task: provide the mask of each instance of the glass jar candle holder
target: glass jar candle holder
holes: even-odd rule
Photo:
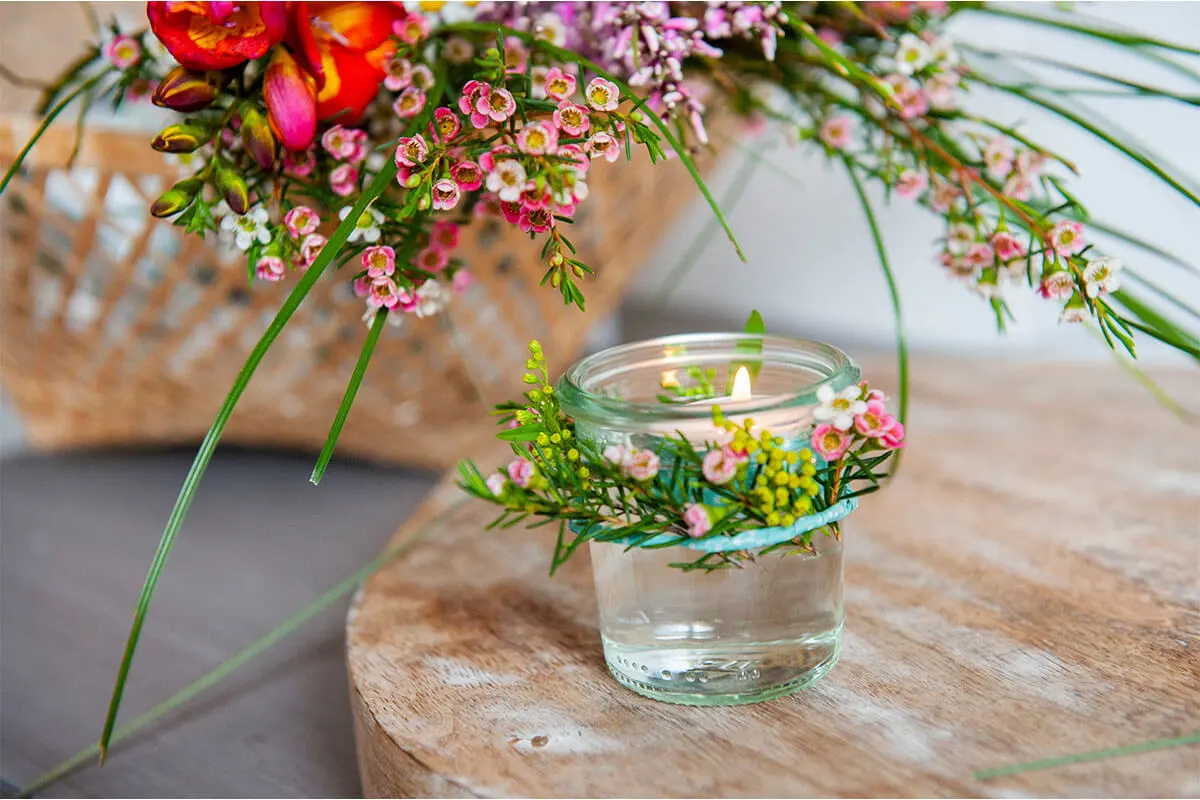
[[[843,627],[841,542],[826,525],[815,532],[810,553],[744,551],[737,567],[706,572],[669,566],[702,555],[682,547],[646,548],[608,542],[590,542],[604,653],[609,670],[620,683],[638,693],[658,700],[693,705],[729,705],[762,701],[792,693],[819,679],[836,664]],[[860,370],[843,352],[822,343],[782,337],[744,334],[697,334],[667,337],[608,349],[573,364],[556,387],[563,411],[575,419],[577,436],[601,449],[613,445],[658,451],[663,437],[683,434],[700,449],[726,435],[711,422],[714,401],[734,423],[752,419],[756,431],[764,429],[783,439],[785,451],[808,447],[821,386],[837,391],[860,381]],[[755,372],[749,398],[729,396],[737,367],[750,364]],[[689,382],[708,387],[708,392],[689,387]]]

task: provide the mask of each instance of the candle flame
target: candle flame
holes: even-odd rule
[[[731,395],[731,399],[735,401],[752,399],[751,380],[747,367],[743,365],[739,367],[735,374]]]

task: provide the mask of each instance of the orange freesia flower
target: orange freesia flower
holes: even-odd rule
[[[152,31],[176,60],[185,67],[196,70],[216,70],[229,68],[266,54],[270,48],[282,40],[287,32],[288,14],[287,4],[282,2],[159,2],[147,2],[147,14]]]
[[[377,94],[385,74],[385,66],[396,48],[392,35],[394,24],[405,19],[407,14],[400,4],[384,2],[325,2],[317,3],[295,2],[293,38],[297,57],[315,80],[317,88],[317,118],[322,119],[336,118],[344,124],[352,124],[358,121]]]

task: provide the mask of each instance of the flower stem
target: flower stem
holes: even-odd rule
[[[106,756],[128,675],[153,594],[177,535],[187,514],[199,484],[228,422],[236,406],[264,356],[319,278],[341,250],[367,206],[394,180],[397,170],[394,160],[388,159],[383,168],[365,189],[348,216],[339,224],[312,265],[288,296],[243,365],[202,443],[184,482],[158,546],[136,606],[134,618],[114,687],[98,748],[101,764]]]
[[[100,73],[81,84],[74,90],[60,100],[53,108],[48,111],[38,128],[30,139],[18,154],[0,182],[0,195],[2,195],[32,149],[53,122],[55,118],[65,110],[74,100],[94,87],[107,73]]]

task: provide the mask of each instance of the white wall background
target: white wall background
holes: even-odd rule
[[[803,180],[802,188],[769,167],[758,167],[748,191],[728,215],[750,261],[742,265],[723,235],[718,234],[663,305],[664,279],[712,215],[701,202],[694,205],[681,229],[664,242],[636,283],[631,301],[648,313],[701,314],[734,326],[755,306],[764,313],[769,328],[857,346],[891,346],[893,326],[888,295],[858,202],[841,166],[830,164],[811,146],[785,147],[766,154],[780,169]],[[897,198],[885,209],[881,191],[872,195],[902,295],[910,344],[916,348],[1051,360],[1108,358],[1105,347],[1079,326],[1058,326],[1056,310],[1028,291],[1013,285],[1008,301],[1018,320],[1004,337],[998,336],[990,306],[959,284],[951,282],[933,260],[942,227],[931,213]],[[1018,99],[995,92],[973,93],[965,105],[1003,123],[1021,122],[1024,134],[1075,160],[1083,176],[1071,184],[1096,219],[1135,233],[1199,264],[1200,210],[1098,139]],[[955,18],[950,31],[952,38],[989,48],[1033,53],[1182,92],[1200,95],[1200,84],[1090,39],[979,14],[965,13]],[[1200,108],[1164,101],[1099,97],[1085,102],[1192,176],[1200,180]],[[1114,2],[1075,4],[1075,10],[1131,30],[1200,47],[1200,2]],[[1200,306],[1200,280],[1170,265],[1125,247],[1109,246],[1108,250]],[[1186,363],[1186,359],[1168,348],[1147,341],[1139,355],[1152,363]],[[1090,79],[1030,66],[1052,86],[1094,86]],[[718,197],[736,172],[755,162],[739,152],[713,183]],[[1044,11],[1050,4],[1024,4],[1025,10]],[[1200,57],[1186,63],[1200,71]]]

